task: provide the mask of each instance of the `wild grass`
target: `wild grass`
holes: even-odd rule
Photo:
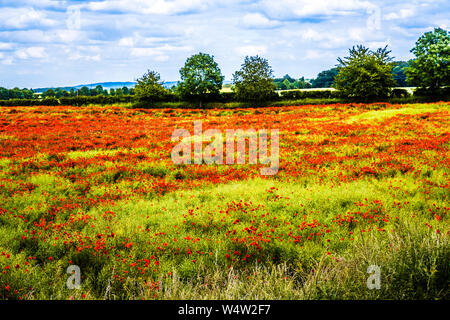
[[[216,165],[206,166],[172,165],[156,148],[133,145],[136,136],[146,142],[158,131],[143,136],[134,131],[127,146],[76,150],[54,153],[38,152],[28,157],[2,157],[0,161],[0,299],[383,299],[450,299],[450,271],[448,165],[447,119],[448,105],[415,105],[323,106],[314,108],[268,109],[260,118],[283,119],[281,134],[282,165],[279,174],[273,177],[257,177],[246,174],[252,169],[247,166]],[[205,116],[214,121],[243,121],[255,116],[256,110],[190,110],[181,119],[187,122]],[[81,289],[70,290],[66,284],[69,276],[66,271],[70,264],[81,268]],[[375,265],[381,269],[380,289],[367,288],[368,267]],[[167,121],[166,110],[151,110],[151,123]],[[129,114],[112,108],[107,115],[118,121]],[[403,144],[416,136],[415,144]],[[141,121],[144,114],[131,114]],[[432,143],[438,138],[443,142],[437,145]],[[154,145],[162,139],[158,135]]]

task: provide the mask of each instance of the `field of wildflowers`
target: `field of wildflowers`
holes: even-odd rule
[[[448,299],[450,278],[449,219],[449,181],[450,103],[394,105],[388,104],[344,104],[244,109],[129,109],[118,106],[104,107],[4,107],[0,109],[0,299]],[[193,131],[193,122],[201,120],[205,129],[279,129],[279,170],[275,176],[260,176],[261,165],[174,164],[171,159],[172,133],[177,127]],[[367,287],[367,268],[372,265],[380,266],[381,287],[372,290]],[[67,267],[77,265],[81,273],[80,289],[69,289]]]

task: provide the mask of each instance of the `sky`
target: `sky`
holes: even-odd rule
[[[414,58],[410,51],[417,39],[424,33],[438,27],[449,30],[450,2],[446,0],[365,1],[359,0],[136,0],[63,1],[55,0],[0,0],[0,87],[32,88],[66,86],[109,81],[134,81],[148,70],[158,71],[164,81],[179,81],[179,70],[189,56],[201,52],[213,55],[227,81],[231,80],[232,74],[239,69],[246,55],[259,55],[267,59],[277,77],[288,74],[295,78],[314,78],[321,71],[334,67],[337,63],[337,58],[346,56],[350,47],[359,44],[374,49],[387,45],[396,61]]]

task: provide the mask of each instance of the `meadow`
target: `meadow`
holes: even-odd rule
[[[0,107],[0,299],[449,299],[450,269],[449,179],[450,103],[440,102],[423,104],[392,104],[386,103],[313,105],[235,109],[134,109],[117,106],[68,106]],[[204,129],[279,129],[279,172],[273,176],[260,176],[259,165],[173,164],[170,157],[173,146],[171,136],[174,128],[186,128],[192,132],[194,120],[202,120]],[[81,289],[69,289],[67,267],[77,264],[81,271]],[[369,289],[367,268],[372,265],[380,266],[381,284],[380,289]]]

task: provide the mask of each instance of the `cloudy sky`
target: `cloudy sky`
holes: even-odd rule
[[[148,69],[160,72],[162,79],[168,81],[179,79],[179,70],[188,56],[200,52],[212,54],[218,63],[226,79],[230,80],[234,71],[240,68],[245,56],[258,54],[268,59],[277,77],[288,73],[294,77],[313,78],[318,72],[335,66],[337,56],[345,56],[352,45],[363,44],[374,49],[388,44],[396,60],[406,60],[412,57],[410,50],[419,36],[435,27],[449,29],[450,2],[446,0],[365,1],[361,0],[134,0],[67,1],[50,0],[0,0],[0,87],[35,87],[60,86],[109,81],[133,81]]]

